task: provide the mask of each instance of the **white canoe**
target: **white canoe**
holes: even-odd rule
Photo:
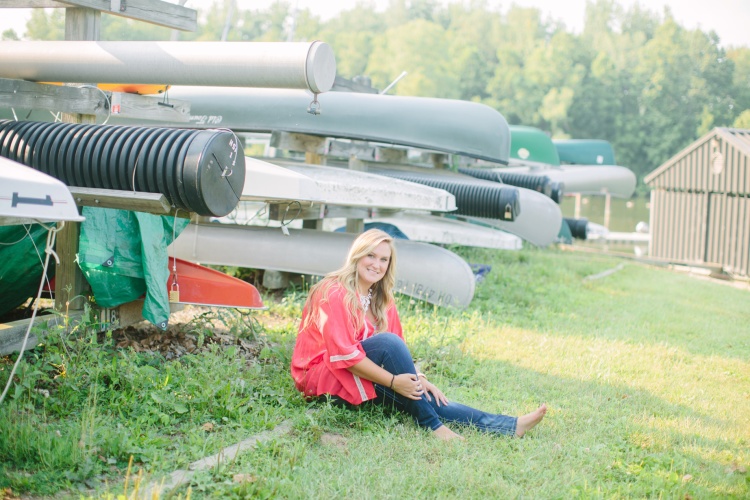
[[[534,190],[512,186],[518,191],[520,211],[513,221],[508,221],[461,215],[449,215],[449,217],[503,230],[515,235],[537,246],[547,246],[555,241],[559,232],[562,222],[562,213],[559,206],[550,198]],[[494,182],[478,179],[462,174],[447,170],[437,170],[405,165],[383,164],[372,164],[372,168],[420,173],[443,178],[447,181],[469,179],[476,184],[503,185]]]
[[[410,240],[441,244],[450,244],[507,250],[520,250],[522,246],[522,238],[497,229],[485,227],[463,221],[436,216],[426,213],[406,211],[387,216],[378,216],[365,222],[381,222],[396,225]]]
[[[75,202],[67,186],[60,181],[44,173],[0,156],[0,225],[11,225],[38,222],[65,221],[84,221],[83,217],[79,215]]]
[[[203,225],[190,224],[175,241],[168,251],[180,258],[202,264],[234,266],[258,269],[270,269],[310,275],[324,275],[339,268],[344,262],[349,248],[356,235],[347,233],[338,233],[301,229],[289,229],[289,236],[285,236],[280,229],[215,223]],[[456,254],[437,246],[408,240],[396,240],[397,256],[397,290],[404,294],[442,306],[466,307],[474,297],[475,278],[468,264]]]
[[[458,218],[478,224],[503,230],[520,237],[536,246],[545,247],[556,241],[562,222],[562,213],[558,204],[545,195],[533,190],[517,187],[520,197],[521,212],[514,221],[505,221],[494,219],[471,217],[456,217]]]
[[[343,206],[402,210],[422,210],[440,212],[449,212],[456,209],[455,197],[446,191],[415,183],[386,177],[370,173],[343,168],[297,163],[281,159],[268,158],[268,161],[286,168],[315,180],[323,198],[327,204]]]
[[[324,196],[317,183],[314,179],[290,169],[269,163],[261,160],[246,156],[245,161],[246,175],[242,194],[240,198],[241,202],[253,201],[272,202],[297,201],[324,203]]]
[[[512,162],[510,167],[497,169],[502,172],[511,172],[550,177],[551,181],[564,183],[564,193],[577,193],[589,195],[599,195],[609,193],[612,197],[625,198],[630,198],[635,190],[636,184],[636,176],[631,170],[623,166],[607,165],[566,165],[558,167],[544,166],[540,164],[530,165],[520,165],[516,162]]]
[[[0,77],[45,82],[77,82],[194,85],[223,85],[237,87],[283,88],[306,89],[320,93],[332,89],[336,73],[336,63],[332,47],[320,41],[291,43],[257,42],[91,41],[69,41],[3,41],[0,45]],[[235,110],[252,115],[249,110]]]

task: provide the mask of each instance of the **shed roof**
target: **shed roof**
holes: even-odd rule
[[[663,183],[659,180],[673,168],[691,168],[687,164],[696,161],[703,161],[710,164],[711,159],[705,155],[699,155],[700,160],[695,160],[690,156],[694,157],[696,152],[702,148],[706,148],[708,143],[714,139],[718,139],[724,142],[728,146],[732,148],[736,154],[746,158],[746,162],[750,162],[750,130],[733,128],[717,127],[698,139],[668,160],[656,169],[644,177],[644,182],[653,186]],[[693,177],[700,177],[700,173],[693,175]],[[709,165],[705,165],[710,170]],[[735,164],[734,167],[740,167]]]

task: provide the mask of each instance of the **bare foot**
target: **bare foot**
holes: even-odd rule
[[[542,404],[537,410],[517,418],[516,435],[522,438],[524,434],[538,424],[542,420],[546,413],[547,409],[546,404]]]
[[[440,439],[445,441],[449,441],[454,439],[465,440],[462,436],[454,432],[446,426],[442,424],[442,426],[433,431],[435,436]]]

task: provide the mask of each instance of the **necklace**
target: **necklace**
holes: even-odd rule
[[[371,302],[372,296],[372,289],[370,288],[367,295],[366,296],[362,295],[359,296],[360,301],[361,305],[364,310],[366,314],[368,310]]]

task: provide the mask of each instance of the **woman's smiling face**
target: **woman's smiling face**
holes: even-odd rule
[[[382,279],[388,269],[391,257],[391,249],[389,243],[384,241],[379,244],[369,253],[358,261],[357,268],[360,291],[369,289],[373,285]]]

